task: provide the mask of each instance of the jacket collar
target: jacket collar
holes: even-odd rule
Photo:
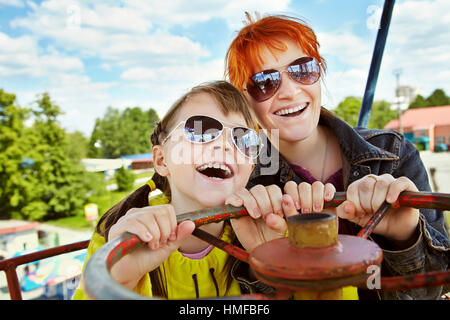
[[[386,131],[361,128],[353,128],[330,112],[323,108],[322,109],[321,115],[319,123],[328,126],[334,133],[338,139],[343,155],[351,165],[356,165],[367,161],[380,160],[399,160],[398,156],[390,152],[377,147],[365,140],[371,137],[381,134]]]

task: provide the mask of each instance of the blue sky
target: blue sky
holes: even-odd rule
[[[332,109],[348,95],[363,96],[383,1],[379,0],[201,0],[131,0],[123,1],[103,0],[99,1],[53,0],[44,1],[0,0],[0,88],[16,94],[20,106],[32,106],[37,95],[47,91],[65,113],[61,118],[61,124],[70,131],[79,130],[88,136],[91,132],[96,118],[102,117],[108,106],[122,109],[128,107],[154,108],[162,116],[176,98],[193,86],[202,82],[222,78],[225,52],[234,35],[242,26],[245,11],[257,11],[261,14],[280,13],[302,17],[315,31],[321,46],[321,54],[327,59],[328,71],[325,78],[322,101],[325,107]],[[435,88],[442,88],[450,95],[450,0],[397,0],[375,94],[375,100],[394,101],[395,78],[393,71],[401,68],[400,84],[414,86],[421,95],[429,95]]]

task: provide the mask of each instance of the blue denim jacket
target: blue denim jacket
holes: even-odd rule
[[[394,131],[360,128],[353,128],[323,108],[319,123],[332,129],[338,140],[343,154],[343,179],[345,189],[353,182],[369,174],[381,175],[386,173],[396,177],[405,176],[415,183],[419,191],[431,191],[426,170],[414,145],[400,134]],[[382,276],[393,276],[447,270],[449,261],[449,239],[444,224],[444,216],[442,211],[427,209],[421,209],[417,241],[409,248],[399,251],[393,250],[388,241],[381,236],[372,234],[371,239],[378,243],[383,250]],[[267,143],[248,183],[247,189],[258,184],[267,185],[276,184],[283,190],[284,184],[291,179],[299,184],[303,180],[290,168],[287,162],[270,143],[266,138]],[[444,293],[449,292],[450,288],[441,287],[422,288],[405,291],[386,292],[375,290],[359,290],[359,295],[361,299],[377,298],[382,299],[437,299]],[[351,226],[352,234],[356,235],[361,228],[355,224],[345,221]],[[279,163],[274,168],[274,162]]]

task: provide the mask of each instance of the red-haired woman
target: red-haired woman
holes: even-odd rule
[[[240,31],[229,47],[226,57],[226,73],[229,81],[245,93],[256,116],[268,139],[268,145],[252,175],[248,186],[276,184],[292,196],[302,213],[322,210],[324,200],[330,200],[336,191],[347,191],[347,200],[334,211],[339,217],[339,233],[356,234],[385,200],[390,203],[395,202],[402,191],[430,191],[427,174],[416,148],[399,133],[392,131],[357,128],[352,128],[321,106],[321,82],[326,70],[326,65],[318,50],[319,44],[314,31],[299,19],[286,16],[269,16],[255,20],[247,13],[248,23]],[[391,209],[375,229],[371,237],[381,246],[384,256],[381,275],[403,275],[447,268],[449,241],[444,225],[443,212],[432,210],[421,210],[404,208]],[[441,296],[443,287],[436,287],[403,292],[391,292],[358,290],[359,298],[410,299],[435,299]]]

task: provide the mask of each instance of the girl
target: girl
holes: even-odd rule
[[[230,203],[236,206],[244,205],[251,216],[231,221],[203,225],[202,229],[227,242],[240,242],[245,249],[249,250],[266,241],[284,236],[287,226],[284,218],[298,213],[292,200],[288,195],[283,196],[280,188],[276,186],[257,188],[253,191],[245,188],[261,146],[254,121],[250,113],[245,97],[228,82],[218,81],[196,87],[179,99],[171,108],[158,125],[151,137],[152,142],[155,173],[151,181],[111,208],[100,220],[89,246],[87,260],[101,245],[125,232],[132,232],[149,244],[147,248],[141,248],[123,258],[112,267],[111,274],[118,283],[143,295],[164,297],[174,299],[241,295],[239,283],[229,275],[235,258],[191,235],[195,225],[189,220],[177,225],[176,218],[177,214]],[[240,280],[251,291],[271,288],[243,276]],[[149,199],[149,192],[157,187],[162,190],[164,194]],[[86,298],[80,287],[75,294],[74,299]]]
[[[278,167],[273,173],[265,174],[267,161],[258,163],[247,186],[276,184],[292,197],[297,208],[303,212],[322,211],[324,200],[330,200],[336,191],[347,191],[347,200],[334,211],[339,217],[339,232],[355,235],[385,200],[390,203],[395,202],[402,191],[430,191],[426,171],[414,146],[400,134],[392,131],[352,128],[321,106],[321,82],[327,65],[318,51],[319,44],[314,32],[302,20],[285,16],[268,16],[255,21],[247,14],[248,23],[238,34],[229,47],[226,57],[226,72],[230,82],[244,92],[258,120],[270,142],[260,158],[268,155]],[[411,208],[391,209],[375,229],[372,237],[384,250],[383,275],[400,275],[435,270],[446,270],[448,259],[445,254],[449,247],[449,241],[444,226],[442,212],[431,210],[419,210]],[[405,292],[359,292],[360,296],[395,299],[426,298],[440,298],[442,286]]]

